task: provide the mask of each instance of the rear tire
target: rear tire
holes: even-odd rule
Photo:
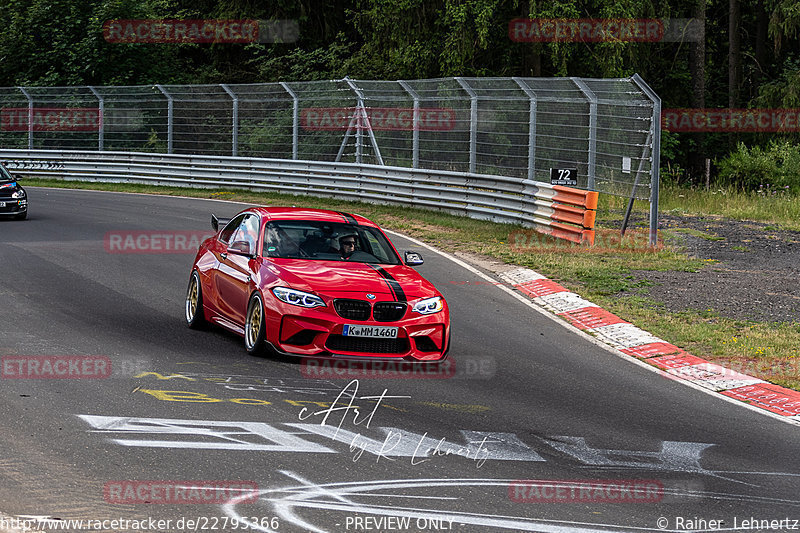
[[[202,293],[201,285],[199,275],[196,270],[193,270],[189,282],[185,303],[185,317],[188,328],[200,330],[206,329],[208,325],[204,315]]]
[[[249,303],[246,317],[245,328],[245,348],[250,355],[257,356],[262,356],[268,353],[265,340],[266,322],[265,312],[262,297],[257,291],[252,296]]]

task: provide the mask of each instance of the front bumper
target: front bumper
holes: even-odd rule
[[[273,297],[278,313],[268,313],[267,340],[275,350],[285,355],[304,357],[329,357],[363,359],[402,360],[418,362],[434,362],[443,360],[449,348],[449,317],[446,309],[431,315],[420,315],[408,310],[403,318],[397,321],[353,320],[340,317],[330,304],[327,308],[304,309],[277,302]],[[345,324],[398,328],[398,338],[376,338],[350,337],[342,335]],[[271,315],[272,323],[268,321]]]
[[[28,207],[27,199],[15,199],[4,197],[0,197],[0,215],[18,215],[26,212]]]

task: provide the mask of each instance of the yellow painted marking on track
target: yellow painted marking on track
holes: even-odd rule
[[[331,406],[331,402],[327,402],[306,400],[299,400],[301,401],[293,400],[289,400],[285,399],[284,402],[288,403],[293,406],[303,407],[303,404],[313,404],[323,408],[327,408]],[[342,403],[342,405],[348,405],[343,403]]]
[[[162,390],[143,389],[138,387],[132,392],[140,392],[148,394],[159,400],[175,402],[198,403],[210,403],[229,402],[241,405],[270,405],[273,403],[265,400],[250,398],[245,398],[223,399],[215,398],[203,393],[188,391]],[[329,408],[334,402],[328,402],[305,400],[295,400],[283,399],[283,402],[293,406],[301,407],[305,404],[312,404],[325,409]],[[382,403],[381,406],[391,409],[405,412],[407,410],[398,408]],[[349,406],[349,403],[340,402],[336,405]],[[359,406],[351,406],[356,408]]]
[[[140,392],[147,393],[160,400],[181,402],[204,403],[210,403],[221,402],[224,400],[210,397],[208,395],[201,393],[186,391],[174,391],[160,390],[140,389]]]
[[[270,405],[271,402],[259,399],[247,398],[222,399],[210,397],[206,394],[188,391],[172,391],[162,390],[140,389],[139,392],[147,393],[160,400],[177,402],[204,403],[230,402],[242,405]]]
[[[481,405],[459,404],[453,404],[430,402],[417,402],[418,404],[453,411],[475,414],[491,410],[490,407]]]
[[[155,372],[143,372],[133,377],[137,378],[141,378],[147,376],[155,376],[158,380],[180,379],[184,379],[190,381],[195,381],[197,379],[186,376],[179,374],[170,374],[169,376],[165,376],[159,373]]]

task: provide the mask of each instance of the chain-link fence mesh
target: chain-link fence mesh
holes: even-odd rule
[[[578,187],[629,196],[636,181],[636,197],[650,199],[652,180],[657,179],[660,101],[638,76],[622,79],[542,78],[454,78],[396,81],[343,80],[235,85],[166,85],[126,87],[34,87],[0,88],[0,141],[4,148],[105,150],[241,156],[320,161],[337,161],[491,174],[548,182],[551,168],[577,169]]]

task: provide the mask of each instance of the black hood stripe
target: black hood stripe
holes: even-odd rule
[[[396,301],[401,302],[407,302],[406,296],[399,282],[391,276],[391,274],[381,267],[373,264],[368,265],[378,272],[385,280],[393,294]]]
[[[339,212],[337,213],[344,217],[346,222],[350,224],[358,225],[357,221],[351,214],[343,212]]]

